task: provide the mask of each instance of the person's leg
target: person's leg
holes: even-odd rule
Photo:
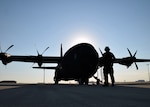
[[[104,85],[107,86],[108,84],[108,73],[106,68],[104,68],[104,81],[105,79]]]
[[[110,74],[112,85],[113,87],[115,82],[114,76],[114,72],[112,67]]]

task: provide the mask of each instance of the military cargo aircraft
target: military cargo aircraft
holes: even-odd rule
[[[12,45],[4,52],[1,51],[0,55],[0,59],[4,65],[6,65],[12,61],[27,62],[37,63],[38,65],[38,67],[34,67],[32,68],[47,69],[55,69],[55,74],[54,78],[55,84],[58,84],[59,81],[64,80],[66,81],[71,80],[75,80],[79,82],[79,84],[88,84],[90,78],[96,73],[98,68],[102,66],[103,66],[103,57],[99,57],[98,53],[92,45],[88,43],[81,43],[72,47],[63,55],[62,45],[61,44],[61,49],[60,56],[43,56],[43,54],[49,47],[46,48],[42,54],[38,54],[40,53],[37,51],[38,55],[36,56],[30,56],[12,55],[8,54],[7,51],[15,45]],[[132,55],[129,49],[127,49],[130,55],[129,57],[121,58],[116,58],[114,61],[114,63],[118,63],[124,65],[128,67],[130,67],[132,63],[135,63],[137,70],[138,68],[136,62],[149,62],[150,60],[150,59],[136,59],[135,54],[136,56],[137,51]],[[54,67],[43,67],[42,64],[45,63],[55,63],[58,65]],[[101,51],[102,55],[104,54]]]

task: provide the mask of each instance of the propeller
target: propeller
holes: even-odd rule
[[[130,55],[131,60],[132,64],[134,62],[135,65],[137,70],[138,70],[138,66],[135,61],[136,59],[135,55],[137,54],[137,50],[134,54],[133,56],[128,48],[127,49]]]
[[[41,55],[37,49],[36,50],[38,55],[37,56],[37,62],[39,67],[43,66],[42,65],[42,56],[49,48],[48,46],[42,53]],[[33,65],[34,65],[34,64],[33,63]]]
[[[12,61],[10,60],[9,59],[10,55],[6,53],[9,49],[10,49],[15,45],[12,45],[8,47],[5,52],[3,52],[1,46],[0,47],[0,52],[1,50],[0,57],[1,59],[3,64],[6,65],[10,62]]]

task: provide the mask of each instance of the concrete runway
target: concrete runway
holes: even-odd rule
[[[101,85],[97,86],[91,85],[87,86],[83,85],[60,85],[46,84],[48,85],[37,84],[29,85],[23,84],[17,85],[19,84],[9,85],[2,85],[1,83],[0,88],[0,107],[51,107],[101,107],[149,107],[150,105],[150,85],[146,87],[135,86],[133,85],[128,86],[124,85],[122,86],[118,85],[114,87],[108,86],[110,87],[102,87]]]

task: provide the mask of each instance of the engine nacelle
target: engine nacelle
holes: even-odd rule
[[[126,66],[127,66],[128,69],[133,63],[135,59],[134,57],[125,57],[127,58],[123,58],[121,62],[118,63]]]
[[[6,65],[11,62],[11,58],[10,54],[6,53],[0,53],[0,59],[1,59],[3,64]]]
[[[39,67],[41,67],[43,63],[42,62],[43,58],[42,60],[42,55],[39,54],[37,57],[37,63]]]

